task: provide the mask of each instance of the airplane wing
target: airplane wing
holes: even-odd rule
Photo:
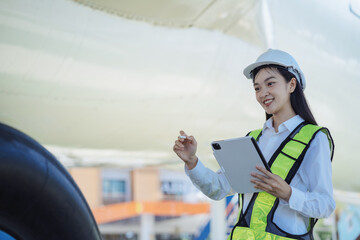
[[[360,47],[360,21],[357,1],[244,1],[159,1],[145,1],[55,0],[51,1],[5,0],[0,2],[0,121],[24,132],[46,146],[68,164],[117,164],[121,166],[170,163],[178,168],[183,166],[172,151],[172,146],[181,128],[198,139],[199,157],[213,168],[217,168],[210,147],[211,141],[244,135],[251,130],[261,127],[264,121],[264,112],[255,100],[251,82],[242,75],[242,70],[268,47],[281,48],[295,56],[308,79],[308,86],[305,93],[319,123],[328,127],[334,135],[336,148],[333,166],[336,186],[353,189],[352,178],[360,167],[356,151],[360,117],[356,105],[360,100],[358,92],[360,88]]]

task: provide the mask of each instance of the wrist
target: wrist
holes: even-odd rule
[[[290,198],[292,194],[292,189],[289,185],[289,191],[285,199],[283,199],[287,202],[289,202]]]
[[[191,157],[190,157],[188,161],[186,163],[187,168],[190,170],[196,167],[198,160],[197,156],[195,155]]]

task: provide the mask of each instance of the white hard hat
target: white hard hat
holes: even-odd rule
[[[299,66],[294,58],[289,54],[283,51],[274,49],[267,49],[269,50],[262,54],[256,59],[256,62],[252,64],[245,68],[243,72],[245,76],[249,79],[250,79],[254,76],[252,76],[252,71],[256,68],[265,65],[279,65],[284,67],[295,76],[297,80],[300,84],[303,90],[305,89],[306,83],[305,77]]]

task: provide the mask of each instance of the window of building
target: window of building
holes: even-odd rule
[[[111,204],[119,202],[124,202],[126,199],[126,182],[125,180],[113,179],[104,179],[102,184],[103,202],[106,206],[106,204]]]
[[[184,183],[181,181],[173,181],[165,180],[161,182],[161,190],[163,194],[164,199],[162,200],[181,200],[184,193]]]

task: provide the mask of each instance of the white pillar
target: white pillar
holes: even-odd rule
[[[140,226],[141,230],[140,235],[140,240],[154,240],[155,238],[154,234],[155,220],[155,216],[151,214],[143,214],[141,215]]]
[[[332,216],[332,240],[337,240],[337,225],[336,218],[336,214],[337,213],[333,212],[331,218]]]
[[[226,220],[225,211],[226,203],[225,199],[223,199],[219,201],[212,201],[211,204],[211,219],[210,232],[211,240],[225,240],[226,238]]]

